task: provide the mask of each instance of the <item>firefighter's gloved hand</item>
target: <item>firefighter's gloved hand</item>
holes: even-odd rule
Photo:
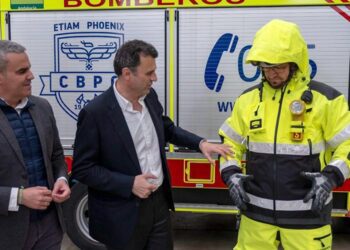
[[[227,183],[228,185],[230,195],[234,203],[239,209],[244,210],[247,208],[245,203],[249,202],[250,200],[245,191],[243,187],[243,183],[245,182],[253,179],[253,175],[246,175],[238,173],[232,175],[229,179]]]
[[[312,181],[312,185],[311,189],[304,198],[303,202],[307,202],[311,199],[313,199],[311,210],[319,214],[321,212],[332,190],[336,185],[334,181],[321,173],[317,172],[314,173],[310,172],[302,172],[301,175],[306,178]]]

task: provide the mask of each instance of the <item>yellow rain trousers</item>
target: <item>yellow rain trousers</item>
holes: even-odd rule
[[[241,227],[238,236],[238,242],[234,249],[235,250],[277,250],[280,243],[282,244],[284,250],[327,250],[331,249],[332,241],[331,227],[328,225],[315,229],[288,229],[252,220],[243,215],[241,222]],[[278,240],[277,236],[278,232],[280,237]]]

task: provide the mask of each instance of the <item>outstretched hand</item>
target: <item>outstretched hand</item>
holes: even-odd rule
[[[232,152],[231,147],[225,144],[218,144],[210,143],[206,141],[202,141],[199,146],[200,149],[203,154],[208,160],[211,164],[215,164],[215,160],[213,159],[211,155],[214,153],[216,153],[220,155],[226,159],[227,161],[227,156],[233,155],[233,150]]]

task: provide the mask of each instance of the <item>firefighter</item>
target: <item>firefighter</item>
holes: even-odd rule
[[[293,23],[275,19],[266,24],[256,34],[252,45],[245,62],[257,66],[262,74],[261,83],[246,90],[236,100],[232,114],[219,129],[219,133],[225,144],[230,145],[234,152],[234,156],[227,159],[220,158],[220,170],[222,178],[229,188],[229,192],[234,203],[241,211],[242,215],[237,244],[233,249],[240,250],[258,249],[265,250],[277,249],[280,243],[286,249],[330,249],[332,242],[331,225],[332,189],[341,185],[349,175],[350,143],[350,115],[346,98],[338,91],[323,83],[310,80],[309,61],[307,46],[297,25]],[[243,169],[241,159],[246,156],[246,165]]]

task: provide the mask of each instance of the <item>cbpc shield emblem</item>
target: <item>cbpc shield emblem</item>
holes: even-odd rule
[[[116,77],[113,71],[113,64],[114,54],[124,42],[124,34],[120,33],[106,32],[76,32],[72,33],[63,33],[54,35],[54,71],[50,72],[50,75],[40,75],[43,86],[40,95],[49,95],[54,96],[62,109],[71,117],[76,120],[79,112],[88,102],[111,86],[115,82]]]

